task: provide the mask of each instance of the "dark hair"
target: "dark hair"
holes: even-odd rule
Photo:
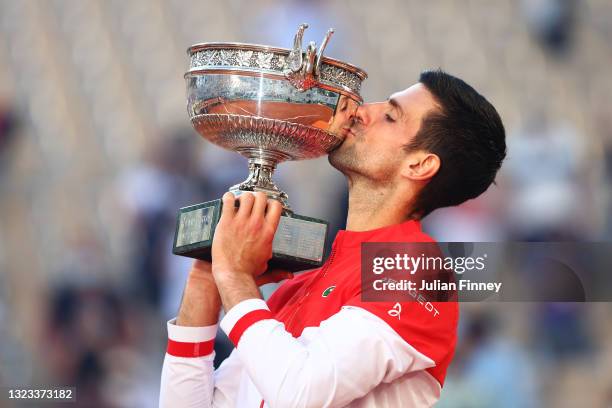
[[[506,154],[505,132],[500,116],[492,105],[481,95],[464,81],[439,70],[421,72],[419,81],[431,92],[439,108],[429,113],[423,119],[420,128],[413,141],[404,147],[407,151],[424,150],[435,154],[440,158],[441,164],[438,171],[419,193],[415,202],[414,213],[424,217],[437,208],[458,205],[481,194],[492,184]]]

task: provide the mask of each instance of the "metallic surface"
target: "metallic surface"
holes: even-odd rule
[[[353,115],[362,100],[359,94],[362,82],[367,76],[363,70],[349,64],[322,56],[334,29],[328,31],[318,52],[313,41],[302,52],[302,37],[307,24],[298,27],[292,50],[250,44],[228,43],[212,43],[195,45],[189,49],[190,67],[185,76],[187,88],[187,109],[193,126],[204,138],[221,147],[238,152],[249,159],[249,178],[229,190],[237,194],[247,191],[261,191],[283,203],[288,211],[287,195],[274,184],[272,177],[276,164],[283,161],[315,158],[326,154],[340,144],[346,135]]]
[[[190,63],[189,72],[205,69],[231,68],[236,70],[245,69],[254,69],[260,72],[264,72],[284,74],[286,69],[290,67],[290,50],[259,45],[236,43],[204,43],[189,47]],[[361,101],[359,94],[362,82],[367,78],[366,72],[359,68],[347,63],[327,57],[322,56],[320,63],[320,74],[318,78],[318,83],[326,83],[333,86],[350,88],[357,100]],[[300,59],[303,63],[304,58]]]

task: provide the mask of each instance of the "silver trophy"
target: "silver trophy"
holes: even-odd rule
[[[237,43],[204,43],[189,47],[190,67],[185,76],[187,88],[188,112],[192,124],[199,134],[214,144],[239,153],[248,159],[249,176],[245,181],[233,186],[229,190],[237,196],[245,192],[263,192],[282,203],[283,214],[273,242],[273,257],[269,263],[269,267],[296,270],[322,265],[328,225],[325,221],[295,214],[290,207],[287,196],[271,179],[277,164],[284,161],[316,158],[326,154],[339,145],[346,135],[352,115],[362,101],[360,87],[367,74],[355,66],[322,55],[334,29],[328,31],[319,48],[311,41],[303,51],[302,40],[307,24],[301,24],[296,32],[292,49]],[[182,208],[178,212],[173,254],[209,260],[214,230],[221,213],[221,199]]]

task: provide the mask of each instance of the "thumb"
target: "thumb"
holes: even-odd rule
[[[286,270],[280,269],[273,269],[266,273],[266,275],[269,274],[279,278],[279,280],[288,279],[292,279],[295,275],[291,272]]]
[[[287,271],[279,270],[273,270],[263,274],[259,276],[255,279],[257,285],[260,286],[270,283],[276,283],[286,279],[291,279],[294,277],[293,273]]]

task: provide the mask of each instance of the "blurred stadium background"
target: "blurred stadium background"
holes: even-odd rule
[[[440,67],[472,84],[497,107],[506,125],[509,155],[497,182],[485,195],[460,207],[436,212],[426,219],[425,228],[440,241],[570,240],[609,241],[612,236],[612,79],[612,2],[608,0],[323,1],[43,0],[0,0],[0,386],[76,385],[79,407],[156,407],[160,370],[165,344],[165,320],[175,314],[190,261],[171,255],[171,236],[178,207],[212,199],[246,176],[246,160],[204,142],[191,130],[186,117],[183,75],[187,62],[186,47],[201,41],[238,41],[289,47],[298,23],[311,23],[305,39],[319,42],[328,26],[337,28],[326,54],[356,64],[370,73],[363,92],[366,101],[380,100],[415,82],[421,69]],[[606,303],[498,304],[462,304],[459,345],[439,407],[612,407],[612,305]],[[344,226],[344,180],[323,159],[281,165],[277,175],[297,212],[331,220],[336,229]]]

